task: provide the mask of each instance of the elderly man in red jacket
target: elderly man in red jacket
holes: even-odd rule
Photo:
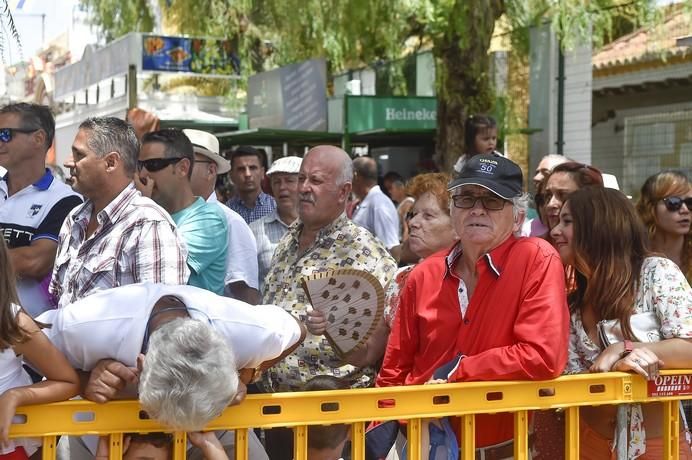
[[[527,198],[522,192],[522,174],[518,165],[505,158],[491,154],[474,156],[464,167],[459,177],[449,185],[452,198],[451,218],[460,241],[450,249],[427,258],[412,271],[402,291],[400,304],[377,381],[378,386],[422,384],[434,377],[449,381],[538,380],[551,379],[561,374],[566,362],[569,325],[563,266],[555,249],[542,238],[516,238],[525,217]],[[476,445],[486,458],[511,458],[513,450],[513,419],[511,414],[476,416]]]

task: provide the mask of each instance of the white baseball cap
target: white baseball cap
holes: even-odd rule
[[[266,173],[266,175],[270,175],[276,173],[280,173],[299,174],[300,168],[302,162],[302,158],[295,156],[286,156],[288,157],[283,157],[276,160],[272,163],[269,169]]]
[[[219,142],[216,136],[205,131],[193,129],[183,129],[183,133],[187,136],[193,145],[194,152],[207,157],[217,164],[217,174],[223,174],[228,172],[231,167],[229,161],[219,155]]]

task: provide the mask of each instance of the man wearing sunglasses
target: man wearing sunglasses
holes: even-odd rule
[[[192,191],[191,178],[194,162],[194,153],[192,144],[188,137],[179,129],[164,129],[146,134],[142,137],[142,143],[137,164],[138,174],[135,175],[135,183],[142,193],[149,196],[169,213],[176,224],[188,250],[187,264],[191,271],[188,284],[206,289],[219,295],[223,294],[226,271],[226,264],[228,225],[221,209],[213,203],[207,203],[204,198],[194,195]]]
[[[57,256],[50,288],[61,306],[74,302],[96,291],[141,282],[150,282],[166,284],[186,284],[190,274],[186,263],[187,253],[184,243],[177,233],[175,225],[168,213],[149,198],[143,197],[133,184],[133,178],[136,173],[139,144],[133,128],[123,120],[114,117],[88,118],[81,124],[72,146],[72,155],[64,164],[70,169],[73,188],[88,200],[69,215],[61,229]]]
[[[18,275],[17,284],[19,299],[24,307],[33,317],[54,306],[44,281],[50,277],[56,254],[59,231],[65,218],[73,208],[82,202],[81,198],[46,168],[46,155],[53,142],[55,127],[54,119],[48,107],[34,104],[18,103],[5,106],[0,109],[0,165],[7,170],[0,177],[0,232],[8,244],[11,261]]]
[[[556,250],[544,240],[537,238],[516,238],[525,217],[528,198],[522,191],[522,172],[518,165],[508,159],[492,154],[482,154],[469,159],[464,165],[458,178],[450,184],[452,223],[461,240],[448,250],[428,257],[412,271],[401,294],[398,315],[391,331],[377,385],[386,386],[465,381],[522,380],[546,380],[560,375],[567,360],[568,320],[563,266]],[[509,414],[476,416],[476,458],[511,458],[513,454],[513,416]]]

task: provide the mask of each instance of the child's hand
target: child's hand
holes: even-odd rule
[[[9,446],[9,430],[18,405],[16,395],[11,389],[0,395],[0,444],[4,447]]]
[[[190,442],[197,447],[200,448],[206,460],[228,460],[228,458],[223,447],[213,431],[207,432],[188,432],[187,435]]]

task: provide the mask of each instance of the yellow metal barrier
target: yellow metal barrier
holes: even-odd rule
[[[408,419],[408,451],[410,460],[420,460],[421,419],[454,415],[461,416],[462,459],[475,459],[474,444],[474,414],[508,412],[515,413],[515,459],[528,459],[528,411],[539,409],[566,408],[566,459],[579,459],[579,406],[664,401],[664,439],[666,459],[677,459],[680,424],[677,400],[685,396],[667,396],[649,397],[647,381],[638,376],[625,373],[606,373],[568,376],[549,381],[478,382],[354,390],[284,393],[248,396],[242,404],[228,409],[208,426],[209,430],[236,429],[236,459],[247,459],[247,430],[251,428],[295,427],[295,460],[305,459],[307,454],[307,425],[323,425],[335,423],[352,423],[352,459],[364,459],[364,424],[373,420]],[[166,431],[154,421],[141,418],[137,401],[116,401],[101,405],[83,401],[70,401],[61,403],[23,407],[17,412],[26,416],[25,422],[11,426],[11,437],[44,437],[43,459],[54,459],[56,435],[110,434],[111,459],[122,458],[122,433]],[[184,433],[175,433],[174,459],[184,459],[186,446]],[[662,371],[661,376],[684,375],[692,382],[692,370]],[[77,421],[86,418],[90,421]]]

